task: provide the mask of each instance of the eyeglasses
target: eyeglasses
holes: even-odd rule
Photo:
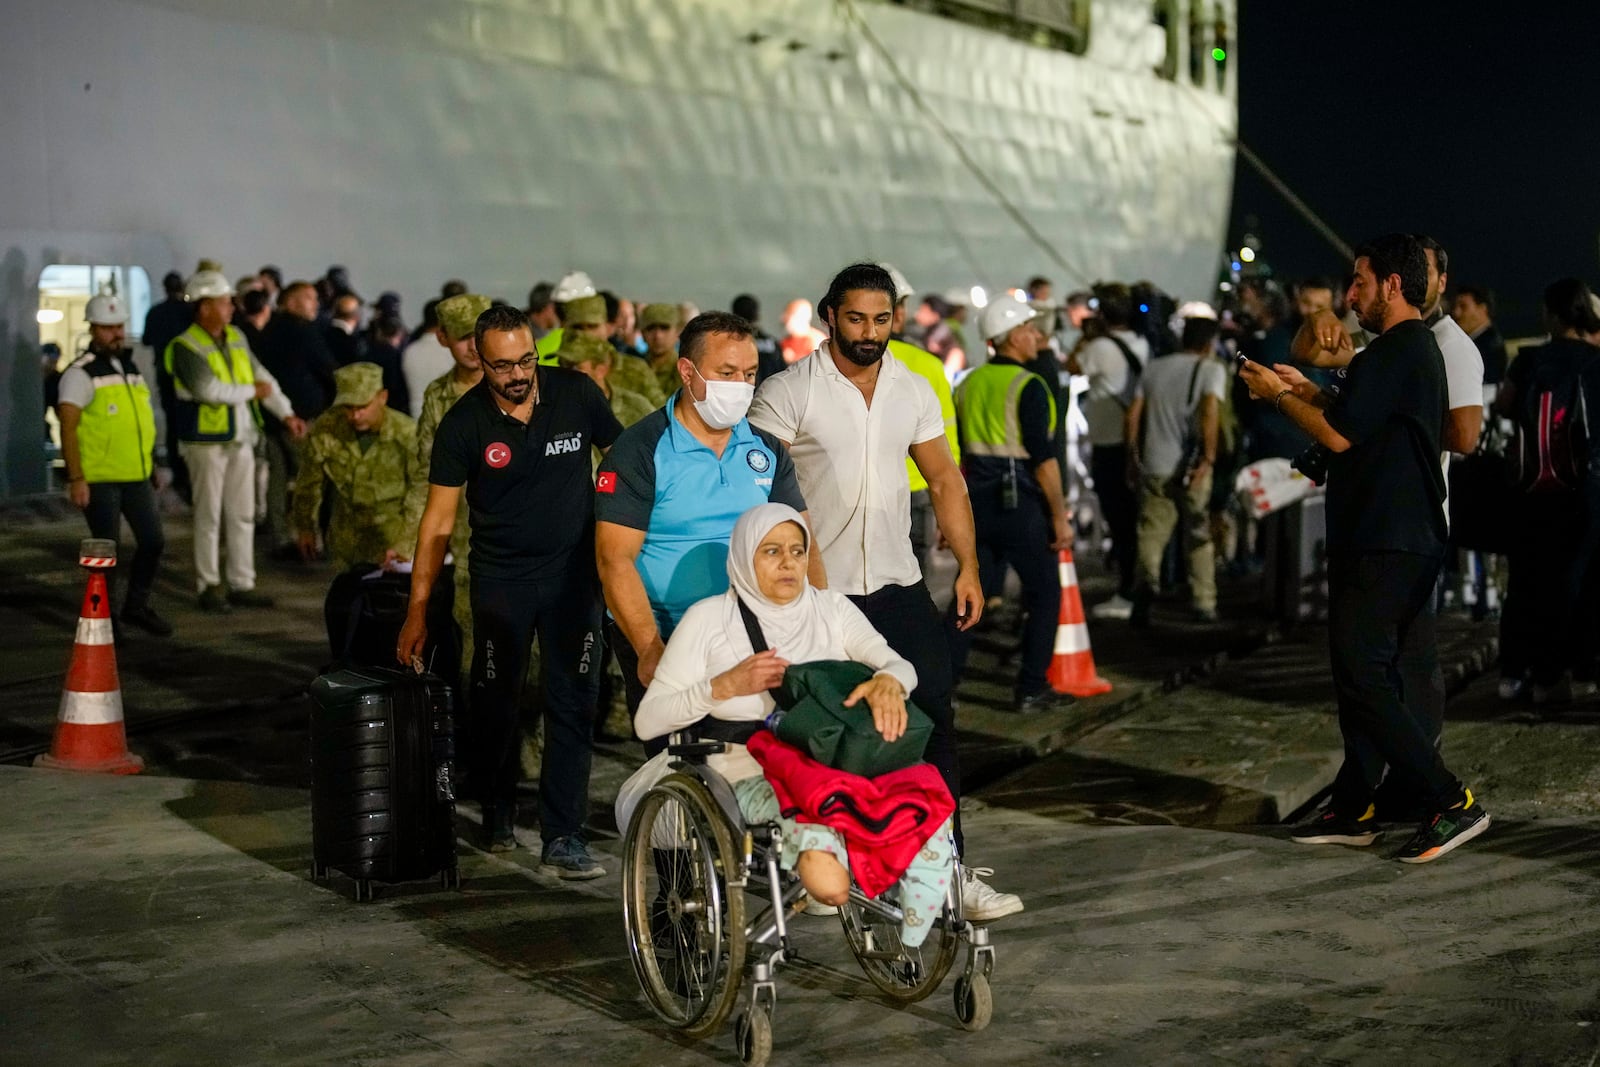
[[[498,374],[508,374],[515,368],[520,368],[524,370],[531,370],[537,365],[539,357],[536,353],[530,353],[519,360],[513,361],[501,361],[483,364],[486,368]]]

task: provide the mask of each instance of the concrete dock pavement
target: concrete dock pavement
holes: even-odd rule
[[[1234,591],[1226,626],[1198,627],[1159,607],[1151,631],[1091,622],[1098,666],[1119,689],[1051,716],[1015,716],[996,695],[1010,686],[1005,618],[982,637],[960,711],[970,858],[1027,901],[1027,911],[997,924],[996,1022],[980,1036],[958,1030],[945,991],[900,1012],[875,999],[831,920],[802,916],[796,930],[802,960],[780,974],[774,1062],[895,1064],[1168,1063],[1595,1063],[1600,1052],[1600,964],[1595,963],[1600,871],[1600,703],[1548,710],[1500,703],[1482,670],[1493,630],[1449,617],[1441,641],[1456,684],[1445,733],[1445,754],[1496,816],[1490,832],[1437,864],[1411,869],[1390,860],[1404,828],[1369,850],[1296,847],[1272,821],[1301,804],[1329,780],[1339,751],[1321,629],[1273,634]],[[457,893],[422,884],[381,888],[375,904],[353,904],[348,881],[311,882],[303,686],[325,657],[320,608],[327,568],[264,564],[261,581],[280,607],[215,619],[189,606],[185,531],[168,524],[172,544],[160,589],[179,631],[170,642],[138,637],[119,648],[133,748],[151,762],[147,775],[123,780],[0,766],[0,907],[14,919],[0,936],[0,1047],[29,1063],[521,1063],[547,1057],[617,1064],[735,1063],[729,1037],[687,1045],[659,1026],[643,1005],[624,951],[611,798],[641,757],[633,744],[598,746],[591,791],[593,836],[610,874],[578,887],[537,875],[537,851],[478,852],[471,804],[457,821],[465,887]],[[81,526],[50,518],[0,531],[0,746],[48,743],[82,584],[74,553]],[[1091,604],[1104,580],[1090,560],[1080,567]],[[538,829],[527,815],[518,834],[536,847]]]
[[[980,1035],[959,1030],[945,988],[924,1003],[897,1011],[872,995],[832,919],[800,917],[793,936],[801,959],[780,973],[774,1063],[911,1064],[1592,1064],[1600,1048],[1599,833],[1594,820],[1504,821],[1478,842],[1432,867],[1408,868],[1386,859],[1383,850],[1305,849],[1263,829],[1220,832],[1164,826],[1086,825],[997,806],[970,811],[968,832],[1028,910],[996,925],[995,1021]],[[625,954],[616,873],[578,887],[541,878],[527,852],[493,856],[463,847],[463,889],[398,886],[359,906],[343,885],[309,881],[309,814],[303,790],[157,777],[112,779],[1,767],[0,907],[11,919],[0,938],[0,972],[6,976],[0,1042],[14,1062],[53,1064],[523,1064],[529,1062],[700,1064],[736,1062],[727,1032],[707,1043],[682,1043],[647,1012]]]
[[[1109,633],[1105,641],[1119,661],[1130,664],[1119,673],[1120,690],[1103,698],[1111,707],[1090,713],[1037,750],[1038,758],[983,784],[983,795],[994,803],[1016,802],[1032,810],[1084,817],[1219,827],[1283,822],[1318,798],[1333,781],[1344,755],[1329,672],[1326,628],[1306,623],[1288,633],[1240,631],[1240,652],[1205,655],[1205,644],[1194,648],[1187,672],[1168,669],[1192,643],[1158,623],[1149,633]],[[1449,693],[1474,685],[1475,700],[1496,651],[1495,627],[1452,615],[1441,619],[1439,647]],[[1501,758],[1515,768],[1527,765],[1517,746],[1502,746]],[[1457,749],[1458,728],[1449,723],[1445,737],[1447,757]],[[1141,642],[1151,648],[1147,658],[1129,654],[1127,642]],[[1488,743],[1488,737],[1474,734],[1466,748]]]
[[[167,548],[156,590],[155,606],[173,622],[176,633],[166,640],[126,631],[117,647],[131,747],[159,745],[172,727],[207,720],[260,722],[281,708],[298,705],[301,691],[328,658],[321,602],[333,572],[329,565],[258,561],[258,588],[277,599],[274,610],[237,610],[226,616],[202,614],[195,603],[190,562],[191,538],[186,515],[166,521]],[[1007,608],[978,635],[967,678],[959,694],[964,768],[973,781],[983,781],[1054,751],[1201,671],[1259,646],[1270,626],[1245,610],[1234,611],[1222,625],[1198,626],[1162,622],[1153,633],[1134,633],[1122,623],[1092,623],[1097,663],[1116,690],[1060,711],[1022,717],[1010,709],[1014,664],[1013,614]],[[49,745],[84,579],[75,552],[84,530],[77,514],[59,504],[42,506],[0,531],[0,631],[23,638],[0,648],[0,763],[26,760]],[[1080,567],[1086,595],[1096,595],[1107,582],[1094,560]]]
[[[117,656],[128,729],[134,736],[198,716],[248,713],[296,699],[329,656],[321,603],[333,570],[326,564],[259,564],[258,587],[279,601],[274,609],[240,609],[223,616],[200,612],[192,577],[192,540],[187,515],[164,520],[167,546],[151,603],[176,627],[172,638],[156,638],[125,627],[118,641]],[[77,565],[77,544],[87,533],[77,513],[44,507],[28,516],[8,515],[0,539],[0,630],[8,639],[0,650],[0,760],[26,759],[49,744],[86,576]]]
[[[1285,637],[1256,612],[1252,583],[1223,583],[1223,623],[1195,625],[1175,606],[1159,603],[1147,631],[1108,621],[1090,622],[1097,668],[1116,688],[1058,711],[1023,716],[1009,708],[1016,640],[1013,610],[1004,607],[984,621],[958,697],[957,724],[967,791],[1041,807],[1053,803],[1101,817],[1200,825],[1235,825],[1281,821],[1328,785],[1341,757],[1321,627],[1302,626]],[[130,744],[159,773],[306,786],[303,688],[327,659],[321,600],[332,570],[327,566],[262,562],[258,586],[277,598],[278,607],[216,616],[199,613],[189,579],[187,524],[180,517],[167,522],[168,544],[157,600],[177,628],[170,640],[129,633],[118,647]],[[83,579],[74,554],[82,528],[77,517],[56,507],[0,532],[0,625],[16,639],[0,647],[0,762],[24,762],[49,745]],[[1481,671],[1493,654],[1494,628],[1450,615],[1441,626],[1442,657],[1457,684]],[[597,783],[619,783],[637,762],[636,745],[604,746],[596,763]],[[1088,603],[1109,595],[1111,582],[1098,560],[1085,552],[1079,570]],[[596,822],[606,829],[610,794],[599,793]]]

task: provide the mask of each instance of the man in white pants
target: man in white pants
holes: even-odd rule
[[[162,360],[175,381],[177,434],[193,487],[194,553],[200,607],[208,612],[227,613],[233,606],[271,607],[272,599],[255,591],[254,545],[255,507],[255,446],[261,434],[260,404],[280,418],[295,438],[303,437],[306,428],[275,380],[254,357],[240,331],[231,325],[234,290],[224,274],[215,270],[199,270],[185,285],[185,300],[195,305],[195,322],[168,345]],[[220,542],[225,533],[227,548],[227,589],[224,585],[219,563]]]

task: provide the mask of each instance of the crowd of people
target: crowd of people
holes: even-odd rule
[[[427,666],[452,616],[464,674],[471,776],[489,849],[515,849],[523,679],[537,658],[545,728],[539,790],[542,870],[576,880],[603,874],[585,839],[591,744],[603,674],[616,661],[629,715],[652,756],[691,719],[762,720],[787,666],[820,649],[866,650],[879,673],[858,693],[888,730],[910,701],[934,722],[926,757],[957,801],[961,792],[952,703],[974,629],[1016,572],[1023,631],[1012,700],[1021,714],[1070,703],[1045,681],[1056,631],[1057,557],[1083,530],[1104,531],[1118,588],[1092,614],[1146,627],[1157,593],[1186,583],[1196,619],[1216,619],[1218,565],[1251,566],[1255,533],[1230,505],[1237,470],[1264,459],[1287,459],[1327,486],[1330,650],[1347,755],[1330,807],[1295,835],[1308,843],[1370,844],[1383,818],[1420,824],[1401,858],[1424,863],[1483,831],[1489,816],[1438,757],[1444,700],[1433,628],[1440,572],[1450,552],[1449,456],[1501,449],[1517,467],[1509,556],[1503,696],[1555,700],[1593,686],[1594,459],[1582,419],[1596,402],[1600,315],[1582,282],[1559,282],[1545,295],[1552,340],[1509,363],[1484,289],[1449,285],[1447,253],[1428,237],[1391,234],[1359,249],[1345,287],[1313,277],[1290,289],[1247,278],[1232,309],[1176,303],[1149,284],[1103,284],[1056,301],[1045,277],[981,303],[959,290],[923,298],[891,264],[857,263],[835,275],[819,302],[786,308],[782,338],[764,333],[756,300],[742,294],[727,312],[617,297],[579,271],[534,287],[521,307],[448,281],[409,328],[393,292],[367,306],[338,266],[314,281],[287,281],[271,266],[232,283],[215,262],[167,279],[142,333],[154,352],[168,435],[158,449],[150,393],[126,350],[127,307],[113,295],[90,302],[91,348],[61,377],[59,398],[70,496],[97,536],[116,536],[126,515],[137,543],[118,622],[169,635],[150,598],[163,541],[151,485],[159,452],[192,503],[197,604],[208,613],[270,605],[254,580],[258,513],[270,555],[409,574],[409,609],[394,652],[399,664]],[[961,888],[968,917],[993,920],[1023,907],[964,865]],[[743,636],[727,599],[741,583],[759,585],[770,648]],[[941,610],[925,576],[936,540],[956,561],[947,609]],[[1494,556],[1477,551],[1465,571],[1478,610],[1492,610]],[[753,508],[779,516],[728,548]],[[968,854],[957,807],[949,831],[955,855]]]

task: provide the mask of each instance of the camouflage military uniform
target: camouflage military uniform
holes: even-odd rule
[[[473,385],[461,385],[456,381],[455,373],[452,369],[427,385],[417,421],[416,448],[423,475],[420,485],[415,490],[418,496],[417,511],[419,518],[428,493],[428,472],[431,466],[433,440],[442,417]],[[469,550],[468,538],[469,534],[468,509],[461,505],[457,510],[450,546],[455,559],[458,572],[464,572]]]
[[[422,474],[414,490],[416,497],[414,503],[408,503],[408,512],[414,505],[419,522],[426,502],[433,441],[441,418],[472,386],[458,384],[453,368],[426,386],[415,433],[416,455]],[[470,525],[468,508],[463,500],[458,505],[450,545],[454,561],[454,588],[453,615],[462,633],[463,677],[469,677],[473,630],[468,571]]]
[[[330,409],[315,421],[305,441],[293,505],[296,530],[315,530],[326,484],[332,483],[334,494],[327,540],[328,555],[342,568],[358,562],[381,562],[390,548],[409,558],[413,554],[421,511],[410,506],[412,486],[425,482],[425,471],[417,464],[416,423],[406,414],[388,410],[378,431],[362,435],[353,428],[342,407]]]
[[[659,407],[681,386],[681,377],[678,371],[675,351],[681,326],[678,305],[663,303],[648,303],[640,309],[638,318],[640,329],[645,332],[646,339],[652,346],[670,341],[673,350],[665,350],[658,354],[648,355],[642,361],[645,370],[661,397]],[[666,327],[673,331],[669,337],[652,336],[651,331],[657,327]],[[618,382],[627,388],[645,392],[630,382]]]
[[[666,361],[657,366],[652,366],[651,371],[658,383],[658,388],[669,396],[680,388],[682,384],[682,379],[678,369],[676,357]]]
[[[595,337],[578,334],[568,337],[556,354],[561,366],[577,370],[595,379],[607,393],[611,410],[624,427],[632,425],[661,406],[635,391],[613,380],[618,364],[633,361],[633,357],[621,355],[608,343]],[[609,368],[609,373],[602,378],[598,377],[600,367]],[[598,466],[599,452],[596,448],[595,457]]]
[[[670,392],[663,392],[659,380],[647,361],[636,356],[618,353],[613,361],[608,380],[613,386],[637,395],[650,403],[650,411],[663,407]],[[631,423],[613,406],[614,413],[625,426]]]
[[[659,408],[662,404],[655,404],[640,394],[618,386],[610,386],[609,405],[612,412],[624,428],[632,425]]]

